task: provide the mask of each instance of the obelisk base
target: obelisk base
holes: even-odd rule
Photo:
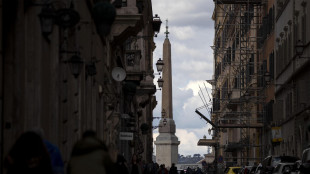
[[[166,119],[167,123],[166,125],[163,125],[162,118],[159,125],[161,129],[160,130],[159,134],[156,139],[157,140],[153,143],[156,145],[156,162],[160,165],[165,163],[165,167],[170,168],[172,164],[173,163],[177,164],[178,162],[178,146],[180,143],[177,136],[175,136],[175,130],[170,132],[165,130],[170,130],[174,128],[175,129],[174,119]]]

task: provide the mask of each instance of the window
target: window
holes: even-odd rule
[[[231,62],[231,47],[228,47],[227,51],[226,52],[226,56],[227,54],[226,59],[226,61],[230,66]]]
[[[306,44],[307,42],[307,24],[306,15],[305,13],[302,17],[302,38],[303,44]]]
[[[236,46],[235,48],[235,43],[233,43],[232,47],[232,51],[231,55],[232,54],[231,59],[232,63],[235,59],[235,52]]]
[[[235,77],[234,80],[234,89],[239,89],[240,87],[240,79],[237,77]]]
[[[122,7],[127,7],[127,0],[122,0]]]
[[[264,76],[265,72],[266,74],[267,68],[267,60],[265,60],[263,61],[262,70],[262,77],[265,77]],[[262,78],[262,84],[264,88],[266,86],[266,82],[265,82],[264,78]]]
[[[273,121],[273,108],[274,102],[272,99],[267,105],[267,113],[266,117],[267,115],[266,119],[268,122]]]
[[[114,4],[116,8],[126,7],[127,5],[127,0],[116,0],[112,3]]]
[[[269,56],[269,71],[271,79],[274,79],[274,53],[272,52]]]
[[[287,118],[291,116],[292,112],[292,93],[291,92],[287,94],[285,102],[286,104],[286,114],[285,114]]]

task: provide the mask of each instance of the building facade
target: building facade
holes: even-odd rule
[[[116,159],[117,152],[123,154],[128,162],[134,153],[146,161],[152,160],[152,130],[153,110],[156,105],[156,99],[154,95],[156,88],[153,82],[153,52],[155,48],[153,38],[158,22],[154,22],[151,0],[143,1],[138,0],[106,1],[87,0],[79,1],[42,1],[38,0],[22,1],[16,1],[0,0],[1,22],[0,44],[1,48],[0,61],[1,70],[0,77],[1,155],[2,161],[14,142],[22,132],[38,128],[43,129],[45,138],[49,140],[60,148],[65,164],[70,158],[70,153],[75,142],[80,139],[83,132],[90,129],[96,131],[99,138],[103,140],[109,148],[112,157]],[[120,135],[126,133],[130,135],[130,139],[123,139]]]
[[[209,81],[213,87],[213,107],[211,119],[217,126],[213,131],[218,144],[218,155],[223,156],[227,165],[244,165],[257,163],[269,155],[287,155],[301,157],[302,150],[309,146],[309,93],[306,89],[309,85],[309,35],[307,31],[309,27],[309,4],[302,0],[251,0],[229,1],[215,1],[213,17],[215,23],[214,54],[214,74],[213,79]]]
[[[273,152],[276,154],[282,154],[301,157],[302,152],[309,144],[309,133],[308,126],[310,125],[309,114],[309,102],[310,96],[308,88],[309,88],[309,66],[310,54],[309,49],[310,37],[307,31],[310,27],[309,16],[310,7],[308,1],[298,0],[282,1],[278,0],[275,4],[276,9],[275,24],[275,72],[274,76],[275,92],[275,99],[273,121],[274,126],[279,128],[281,135],[281,140],[273,144]],[[300,46],[303,48],[300,52],[296,47]]]
[[[215,7],[213,15],[213,19],[215,22],[214,55],[214,79],[211,80],[213,87],[213,107],[211,119],[216,125],[213,131],[219,144],[217,155],[222,156],[227,165],[238,165],[253,164],[260,159],[260,142],[259,137],[263,136],[258,132],[263,126],[261,119],[262,115],[259,109],[260,105],[262,105],[264,97],[260,95],[261,87],[259,83],[260,73],[260,69],[258,68],[261,64],[259,60],[260,54],[259,49],[257,46],[258,37],[257,35],[264,4],[260,1],[215,1]]]

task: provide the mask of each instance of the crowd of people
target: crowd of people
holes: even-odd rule
[[[88,131],[84,132],[81,139],[77,142],[75,144],[72,150],[71,156],[67,166],[65,167],[60,151],[57,146],[45,139],[40,131],[29,131],[22,134],[16,141],[7,155],[4,163],[6,174],[63,174],[139,174],[178,174],[177,168],[174,163],[170,168],[166,168],[164,164],[160,165],[154,162],[145,163],[134,154],[130,162],[127,162],[123,155],[119,154],[115,163],[109,154],[108,149],[104,142],[97,138],[95,131]],[[186,173],[190,173],[189,169]]]

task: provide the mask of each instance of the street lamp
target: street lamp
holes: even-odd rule
[[[152,25],[154,33],[154,36],[157,37],[158,32],[159,34],[161,23],[163,22],[159,19],[161,18],[157,15],[159,14],[155,14],[154,18],[153,16],[153,21]]]
[[[298,40],[295,46],[296,56],[297,54],[298,58],[303,58],[310,59],[310,57],[301,57],[302,53],[303,55],[305,44],[304,46],[301,40]]]
[[[304,46],[305,45],[303,45],[301,40],[298,40],[295,46],[295,50],[297,55],[300,56],[303,54]]]
[[[211,135],[211,129],[209,128],[208,130],[208,134]]]
[[[55,13],[54,9],[50,6],[45,6],[47,7],[43,7],[39,15],[38,14],[40,21],[42,35],[46,36],[52,33],[53,29],[53,28]]]
[[[164,80],[160,77],[157,82],[159,87],[162,88],[163,86]]]
[[[162,72],[163,68],[164,65],[163,60],[162,61],[160,57],[156,64],[157,72],[158,70],[159,74]]]
[[[84,62],[81,57],[77,55],[74,55],[66,62],[69,63],[70,68],[71,72],[76,79],[79,75],[82,69]]]

